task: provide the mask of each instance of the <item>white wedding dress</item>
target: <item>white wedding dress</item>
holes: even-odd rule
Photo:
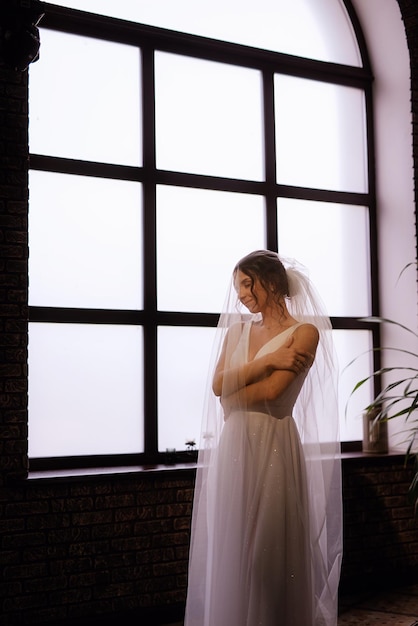
[[[259,314],[253,315],[238,301],[232,277],[224,308],[219,320],[208,380],[208,389],[203,417],[193,506],[185,626],[338,626],[338,589],[342,552],[342,522],[341,467],[338,422],[337,370],[333,346],[331,322],[304,268],[295,261],[284,259],[291,292],[286,304],[290,314],[298,323],[270,340],[261,348],[256,357],[277,350],[302,322],[314,324],[319,330],[319,341],[313,366],[304,374],[300,374],[276,401],[264,403],[261,413],[243,406],[231,413],[225,422],[221,401],[211,390],[212,376],[222,352],[226,370],[247,363],[251,323],[260,323]],[[242,368],[238,367],[234,384],[238,390],[245,384],[239,377]]]
[[[292,417],[292,408],[305,378],[301,374],[281,397],[264,412],[233,412],[225,423],[216,454],[207,478],[208,502],[208,543],[211,549],[207,554],[206,569],[199,580],[189,580],[189,597],[193,607],[189,605],[185,625],[191,626],[313,626],[313,606],[306,473],[303,450],[296,425]],[[231,367],[239,365],[247,360],[251,324],[247,323],[231,360]],[[261,356],[280,347],[299,324],[278,335],[265,344],[256,356]],[[193,588],[202,590],[195,597]]]

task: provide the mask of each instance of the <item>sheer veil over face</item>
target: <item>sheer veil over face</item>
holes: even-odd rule
[[[260,320],[257,285],[261,275],[265,277],[264,290],[273,288],[273,297],[285,294],[287,311],[301,324],[310,322],[319,330],[319,341],[313,365],[283,400],[292,405],[292,424],[296,424],[297,436],[292,430],[284,455],[302,449],[301,472],[303,476],[302,494],[294,507],[307,507],[302,521],[308,547],[303,547],[304,559],[308,553],[308,576],[298,590],[298,575],[288,571],[280,574],[288,590],[283,602],[290,603],[293,596],[294,604],[303,602],[303,593],[311,611],[304,624],[285,620],[286,626],[337,626],[337,595],[342,552],[342,520],[340,450],[339,440],[336,361],[333,349],[331,324],[320,299],[308,277],[306,269],[293,260],[280,258],[270,251],[258,251],[255,256],[264,268],[266,260],[271,270],[271,276],[246,266],[245,259],[234,268],[229,289],[219,321],[211,362],[201,433],[192,520],[186,626],[254,626],[251,616],[255,599],[242,600],[243,590],[252,589],[245,596],[251,596],[254,585],[251,568],[261,567],[258,557],[242,558],[243,550],[251,550],[254,535],[259,527],[255,516],[251,528],[248,523],[255,505],[247,503],[254,485],[256,471],[250,471],[251,445],[246,439],[253,431],[241,434],[242,416],[249,414],[245,402],[240,408],[242,415],[236,419],[237,426],[227,450],[228,430],[235,427],[231,422],[226,430],[221,400],[212,391],[213,373],[222,351],[227,362],[233,363],[248,324]],[[265,404],[262,415],[252,413],[252,420],[263,429],[272,427],[275,438],[288,421],[276,419],[281,406]],[[218,592],[214,580],[219,548],[223,553],[230,580],[223,581],[224,591]],[[222,488],[229,489],[234,475],[248,475],[248,492],[240,495],[242,489],[232,486],[227,503],[220,505]],[[267,568],[269,572],[282,568],[279,538],[269,556]],[[251,277],[253,283],[242,299],[236,285],[239,272]],[[286,536],[293,523],[289,521],[281,527],[281,521],[271,532],[278,537],[283,532],[283,543],[299,540]],[[268,430],[262,430],[259,441],[266,439],[267,450],[271,436]],[[271,450],[274,464],[281,463],[275,448]],[[236,605],[243,605],[243,613],[240,617],[233,605],[235,596]],[[286,483],[297,479],[286,470]],[[276,489],[289,490],[291,486],[281,486]],[[237,389],[243,382],[236,380]],[[224,607],[213,609],[214,604]],[[268,466],[263,471],[268,476]],[[228,535],[228,523],[232,527]],[[299,545],[294,550],[303,550]]]

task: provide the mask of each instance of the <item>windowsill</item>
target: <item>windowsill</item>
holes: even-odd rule
[[[406,453],[402,450],[394,448],[395,449],[391,449],[386,453],[374,453],[359,451],[355,451],[343,452],[339,455],[343,463],[345,460],[363,459],[363,460],[367,459],[371,460],[393,458],[399,457],[404,458]]]
[[[197,464],[193,463],[160,464],[150,465],[140,465],[118,466],[87,468],[78,468],[35,471],[29,472],[27,479],[31,481],[46,480],[65,480],[73,478],[88,478],[114,476],[151,475],[161,475],[166,473],[190,471],[194,472]]]
[[[138,465],[86,468],[80,468],[49,470],[35,471],[29,472],[27,480],[31,481],[45,481],[49,480],[53,481],[77,479],[84,479],[114,476],[125,476],[129,477],[141,475],[153,476],[181,472],[195,472],[198,463],[194,462],[190,463],[161,464],[149,465]],[[398,449],[392,449],[388,453],[380,454],[373,454],[360,451],[353,451],[341,453],[340,457],[343,463],[347,461],[356,460],[371,461],[393,459],[397,457],[401,458],[405,458],[405,452]]]

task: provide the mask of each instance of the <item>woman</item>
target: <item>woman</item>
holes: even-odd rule
[[[341,494],[335,378],[330,340],[331,326],[307,277],[293,262],[286,269],[276,253],[257,250],[240,260],[233,271],[232,290],[236,305],[227,304],[218,326],[222,339],[222,346],[215,366],[201,446],[195,493],[185,626],[335,626],[337,622],[337,593],[341,555]]]

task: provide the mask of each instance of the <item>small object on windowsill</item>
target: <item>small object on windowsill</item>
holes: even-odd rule
[[[388,427],[387,420],[380,418],[381,411],[379,407],[375,407],[368,410],[363,413],[363,452],[374,454],[387,454],[389,449],[388,444]]]
[[[176,449],[174,448],[166,448],[166,464],[169,465],[174,465],[176,462]]]
[[[196,447],[196,443],[194,439],[190,439],[186,440],[185,444],[188,452],[194,452]]]

